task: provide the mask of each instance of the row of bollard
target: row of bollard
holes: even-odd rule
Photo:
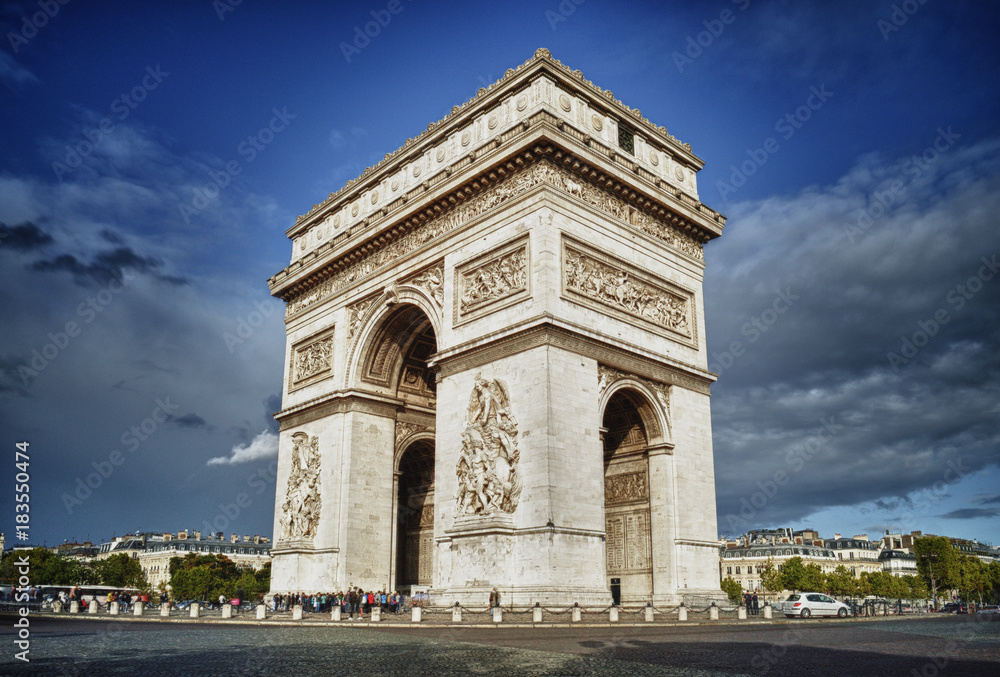
[[[452,610],[452,623],[462,623],[462,607],[456,602]],[[577,603],[571,609],[571,622],[581,622],[583,609]],[[411,612],[411,620],[415,623],[422,623],[423,607],[413,606]],[[543,609],[537,602],[532,610],[533,614],[532,623],[542,623]],[[303,605],[296,605],[291,608],[292,620],[303,620]],[[613,605],[609,610],[609,621],[613,623],[620,621],[620,608]],[[643,611],[645,622],[654,622],[654,610],[651,604],[647,604]],[[492,611],[492,622],[498,624],[503,622],[503,610],[495,607]],[[714,603],[708,608],[709,620],[719,620],[719,608]],[[688,608],[682,603],[678,609],[678,621],[688,621]],[[200,604],[190,603],[189,614],[191,618],[200,618]],[[331,621],[342,621],[342,608],[336,605],[331,612]],[[141,617],[144,613],[144,603],[140,601],[133,605],[132,614]],[[256,619],[261,620],[266,619],[266,606],[261,604],[256,606]],[[109,615],[118,615],[122,612],[119,602],[110,602]],[[232,618],[232,605],[226,603],[222,608],[222,619]],[[381,609],[376,607],[371,610],[371,622],[381,622]],[[160,606],[160,617],[170,617],[170,606],[165,604]],[[772,619],[772,607],[766,604],[763,608],[763,619]],[[738,606],[738,620],[747,620],[747,609],[743,606]],[[71,601],[69,613],[80,613],[80,605],[78,601]],[[98,613],[98,605],[93,603],[88,606],[88,613],[93,614]],[[62,612],[62,603],[57,602],[52,605],[56,612]]]

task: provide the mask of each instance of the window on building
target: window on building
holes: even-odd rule
[[[630,128],[623,124],[619,124],[618,142],[620,148],[630,154],[634,154],[634,131]]]
[[[730,567],[727,567],[727,575],[731,575],[732,573],[732,566],[728,566]]]
[[[739,575],[740,573],[740,568],[738,565],[736,568],[736,575]]]

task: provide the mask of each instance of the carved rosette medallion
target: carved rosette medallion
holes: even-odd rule
[[[507,300],[515,301],[528,294],[528,276],[527,272],[528,246],[526,238],[504,247],[459,267],[457,274],[457,318],[466,319],[471,315],[481,315],[509,304],[500,302]]]
[[[444,300],[444,267],[442,262],[421,272],[417,275],[407,280],[405,283],[422,289],[431,297],[438,307],[442,307]]]
[[[327,378],[333,375],[333,329],[331,328],[316,336],[310,337],[293,346],[290,364],[289,385],[289,391],[294,390]]]
[[[462,449],[456,470],[458,478],[457,511],[460,516],[474,515],[512,514],[516,509],[522,489],[522,480],[517,443],[518,428],[511,407],[508,389],[503,381],[498,379],[486,380],[477,374],[470,399],[465,429],[462,435]]]
[[[642,320],[668,332],[671,338],[684,337],[686,344],[694,341],[694,335],[691,311],[693,305],[690,293],[675,287],[664,281],[655,282],[623,263],[598,254],[589,252],[566,243],[563,251],[564,288],[566,293],[577,298],[582,297],[600,305]]]
[[[281,507],[282,515],[280,519],[280,541],[311,539],[316,535],[322,505],[319,476],[320,468],[319,440],[317,436],[310,437],[306,432],[296,432],[293,437],[292,463],[286,489],[286,497]]]

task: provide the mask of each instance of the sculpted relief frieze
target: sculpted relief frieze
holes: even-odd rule
[[[280,539],[284,541],[299,539],[310,539],[315,536],[322,506],[319,477],[320,468],[319,439],[315,436],[310,438],[307,433],[298,432],[293,435],[292,461],[286,489],[286,497],[281,507],[282,513]]]
[[[647,483],[645,471],[641,471],[605,476],[605,499],[608,504],[625,503],[647,498]]]
[[[395,444],[397,448],[404,439],[412,435],[429,430],[429,427],[424,425],[408,422],[397,421],[395,427]]]
[[[499,302],[525,295],[528,290],[528,280],[527,261],[528,255],[527,240],[522,240],[514,245],[505,247],[498,252],[492,252],[485,260],[479,259],[459,268],[457,275],[458,301],[456,314],[458,318],[465,319],[472,315],[479,315],[507,305]]]
[[[444,269],[443,262],[423,271],[417,275],[405,281],[405,283],[422,289],[432,298],[439,308],[443,306],[444,298]]]
[[[655,283],[645,279],[622,263],[613,263],[603,258],[565,244],[563,262],[565,290],[611,308],[639,318],[690,340],[694,337],[691,311],[693,306],[690,294],[681,290],[673,291],[664,283]]]
[[[538,185],[547,184],[576,197],[622,222],[662,241],[674,249],[698,260],[703,260],[702,244],[680,229],[640,211],[608,192],[584,181],[542,159],[435,218],[431,219],[384,245],[358,257],[357,262],[334,273],[315,286],[289,298],[285,313],[289,316],[304,310],[385,267],[435,239],[502,205]]]
[[[313,337],[293,346],[290,367],[289,389],[293,390],[332,376],[333,370],[333,329],[324,332],[318,337]]]
[[[456,471],[458,478],[458,493],[456,498],[459,515],[490,515],[498,513],[512,514],[517,507],[522,488],[522,480],[517,442],[518,428],[512,411],[508,389],[500,379],[486,380],[477,374],[468,408],[465,429],[462,435],[462,448]]]

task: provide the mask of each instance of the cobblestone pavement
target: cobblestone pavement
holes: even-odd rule
[[[104,619],[31,617],[30,665],[14,659],[14,616],[0,616],[1,675],[436,675],[502,674],[507,675],[880,675],[1000,675],[1000,619],[983,616],[934,616],[868,621],[839,622],[831,619],[787,622],[737,624],[469,628],[443,625],[412,627],[229,624],[217,622],[172,623]]]

